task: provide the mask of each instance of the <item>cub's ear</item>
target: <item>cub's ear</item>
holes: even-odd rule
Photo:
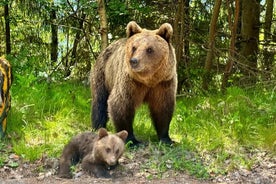
[[[99,138],[100,139],[108,135],[108,133],[106,129],[104,128],[100,128],[98,132]]]
[[[143,30],[142,29],[135,21],[132,21],[128,23],[126,30],[127,38],[131,37],[132,36],[137,33],[139,33]]]
[[[127,138],[128,134],[129,133],[125,130],[121,131],[115,134],[119,137],[125,142]]]
[[[166,23],[164,23],[164,25],[163,23],[157,31],[157,35],[161,36],[163,38],[169,43],[173,34],[173,29],[171,25],[172,24]]]

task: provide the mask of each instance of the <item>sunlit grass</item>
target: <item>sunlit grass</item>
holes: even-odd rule
[[[204,171],[203,167],[207,170],[210,175],[224,174],[235,169],[244,168],[250,170],[255,160],[248,157],[249,153],[258,150],[268,151],[271,154],[276,154],[276,106],[275,108],[276,98],[269,92],[263,93],[263,90],[245,91],[239,88],[229,88],[227,95],[219,95],[204,97],[203,96],[188,98],[178,98],[176,107],[173,119],[171,123],[170,134],[173,140],[180,144],[175,148],[171,148],[176,152],[172,157],[179,155],[179,152],[192,151],[195,153],[195,158],[200,158],[202,162],[194,161],[200,164],[199,170]],[[145,141],[156,141],[156,134],[150,121],[147,107],[144,106],[138,110],[135,121],[135,125],[136,133]],[[171,153],[168,149],[165,155],[157,158],[161,163],[157,164],[153,164],[156,168],[162,170],[158,165],[166,164],[167,155]],[[191,167],[183,165],[186,162],[180,159],[172,160],[175,169],[180,170],[176,165],[181,165],[191,172]],[[150,159],[155,160],[156,155],[153,155]],[[206,176],[204,173],[200,177]]]
[[[71,82],[51,85],[43,82],[35,85],[28,89],[24,86],[15,85],[12,89],[12,108],[10,113],[8,131],[13,141],[13,150],[27,160],[35,160],[44,155],[55,157],[59,156],[66,142],[74,135],[90,127],[90,96],[89,87],[84,85]]]
[[[249,169],[254,161],[246,155],[252,150],[265,150],[274,155],[276,151],[276,97],[273,92],[260,90],[247,91],[237,88],[230,88],[226,95],[202,96],[185,98],[181,97],[177,98],[177,103],[170,129],[170,135],[176,143],[173,147],[158,144],[156,133],[150,119],[148,109],[145,105],[138,109],[135,117],[134,130],[135,134],[140,141],[149,143],[147,149],[150,153],[148,163],[141,167],[148,167],[157,170],[161,174],[167,170],[187,171],[198,178],[207,178],[213,175],[223,174],[241,167]],[[13,151],[26,160],[35,161],[43,156],[54,157],[59,157],[64,146],[73,135],[86,130],[91,130],[90,117],[90,90],[88,86],[75,82],[50,83],[42,82],[23,85],[28,82],[22,78],[12,86],[12,108],[8,120],[8,135],[11,139]],[[114,127],[109,121],[108,130],[114,132]],[[1,156],[0,163],[7,157]]]

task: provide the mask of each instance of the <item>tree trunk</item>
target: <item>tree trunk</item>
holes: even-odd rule
[[[191,83],[189,75],[190,71],[189,63],[190,65],[190,45],[189,41],[190,37],[190,0],[185,0],[184,5],[184,17],[183,21],[184,21],[183,25],[184,39],[184,49],[183,62],[185,66],[184,75],[182,81],[182,88],[184,88],[188,91],[189,91],[191,87]]]
[[[183,37],[184,37],[183,27],[184,25],[184,0],[178,0],[176,7],[176,12],[175,19],[173,27],[174,27],[174,42],[173,40],[175,47],[176,59],[178,64],[177,68],[178,78],[178,94],[180,90],[181,92],[182,86],[182,82],[184,78],[184,74],[185,66],[183,59],[184,43]]]
[[[11,53],[11,47],[10,32],[10,24],[9,9],[9,1],[6,1],[6,4],[4,6],[4,14],[5,24],[5,28],[6,44],[6,53],[7,55]]]
[[[189,66],[188,68],[189,60],[189,42],[188,40],[190,31],[189,28],[189,23],[190,19],[189,14],[189,0],[178,0],[178,2],[176,6],[176,13],[174,21],[174,38],[173,42],[175,47],[176,57],[178,65],[177,67],[178,79],[178,93],[181,93],[184,89],[189,89],[190,85],[188,74]]]
[[[174,24],[174,43],[175,47],[176,59],[178,61],[178,65],[180,65],[180,61],[182,56],[183,56],[184,45],[183,38],[184,37],[183,28],[182,28],[184,23],[183,19],[184,15],[184,0],[178,0],[177,7],[177,9]]]
[[[266,0],[266,10],[264,28],[264,64],[263,62],[264,67],[265,77],[266,79],[270,79],[274,57],[274,55],[272,51],[271,53],[269,48],[271,47],[270,44],[272,40],[271,34],[272,36],[271,29],[273,13],[273,6],[274,0]]]
[[[214,55],[215,36],[216,30],[216,25],[218,18],[219,13],[221,4],[221,0],[216,0],[215,3],[213,13],[211,19],[209,35],[208,46],[208,50],[206,58],[204,70],[202,87],[204,90],[208,90],[208,89],[210,82],[212,79],[211,71],[212,67],[212,62]]]
[[[242,86],[247,85],[254,85],[256,82],[257,77],[255,71],[256,73],[257,67],[257,56],[258,52],[259,34],[259,29],[260,23],[259,19],[260,15],[260,1],[258,0],[242,0],[241,13],[241,46],[239,54],[240,56],[239,60],[245,67],[241,68],[241,71],[243,75],[243,79],[240,83]]]
[[[80,19],[79,20],[78,30],[75,31],[77,31],[75,37],[73,44],[71,56],[71,62],[69,59],[67,64],[66,62],[66,77],[69,76],[70,76],[71,72],[71,66],[74,66],[76,64],[77,58],[77,51],[78,45],[82,38],[81,35],[83,31],[83,27],[84,21],[86,17],[86,14],[82,12],[80,13],[82,14]]]
[[[100,19],[100,32],[102,44],[101,43],[101,48],[102,50],[108,46],[108,32],[107,19],[105,5],[105,1],[103,0],[99,0],[97,1],[98,3],[98,11]]]
[[[53,6],[50,13],[50,19],[52,23],[51,24],[51,58],[52,64],[53,66],[56,61],[57,63],[58,53],[58,26],[56,24],[57,15],[56,17],[56,11]]]
[[[231,22],[232,18],[230,17],[229,20],[229,25],[232,25],[231,28],[230,26],[231,32],[231,37],[229,51],[229,59],[225,67],[225,69],[222,82],[221,89],[223,92],[225,91],[228,84],[228,80],[234,63],[236,50],[235,48],[237,29],[239,21],[240,9],[240,2],[239,0],[235,0],[235,15],[233,25],[232,24]],[[230,16],[230,12],[229,10],[228,12],[229,16]],[[228,5],[230,6],[230,4]],[[228,8],[230,9],[230,7]]]

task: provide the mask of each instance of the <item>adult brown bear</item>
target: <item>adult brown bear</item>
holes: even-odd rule
[[[108,120],[108,115],[114,123],[117,132],[127,129],[128,135],[127,141],[132,141],[133,145],[139,143],[136,139],[133,133],[133,122],[136,108],[144,102],[149,105],[151,117],[160,141],[171,144],[173,142],[169,136],[169,128],[173,113],[175,104],[177,82],[176,63],[174,48],[171,44],[171,39],[173,32],[172,26],[167,23],[162,24],[158,30],[151,30],[143,29],[133,21],[128,23],[126,32],[127,37],[114,42],[107,47],[99,56],[91,74],[92,104],[92,124],[93,128],[97,129],[101,127],[105,127]]]

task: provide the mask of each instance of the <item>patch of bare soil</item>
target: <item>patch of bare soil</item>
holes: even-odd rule
[[[120,165],[111,171],[112,178],[110,179],[95,178],[82,171],[79,167],[76,167],[76,171],[73,179],[62,179],[57,177],[56,173],[58,165],[58,159],[43,158],[33,163],[23,163],[17,156],[12,154],[9,160],[4,167],[0,168],[0,184],[34,184],[38,183],[53,184],[67,184],[80,183],[84,184],[93,183],[127,183],[134,184],[154,183],[165,184],[192,183],[196,184],[201,183],[241,183],[264,184],[269,184],[276,183],[276,157],[269,155],[264,152],[256,153],[258,159],[255,165],[253,165],[251,171],[242,169],[226,174],[228,175],[214,177],[209,180],[199,180],[183,172],[179,172],[172,170],[162,174],[161,179],[156,171],[149,169],[142,168],[141,166],[149,160],[144,154],[142,149],[138,149],[131,158],[126,157],[120,158]],[[14,162],[18,162],[19,166],[15,168],[12,167]]]

